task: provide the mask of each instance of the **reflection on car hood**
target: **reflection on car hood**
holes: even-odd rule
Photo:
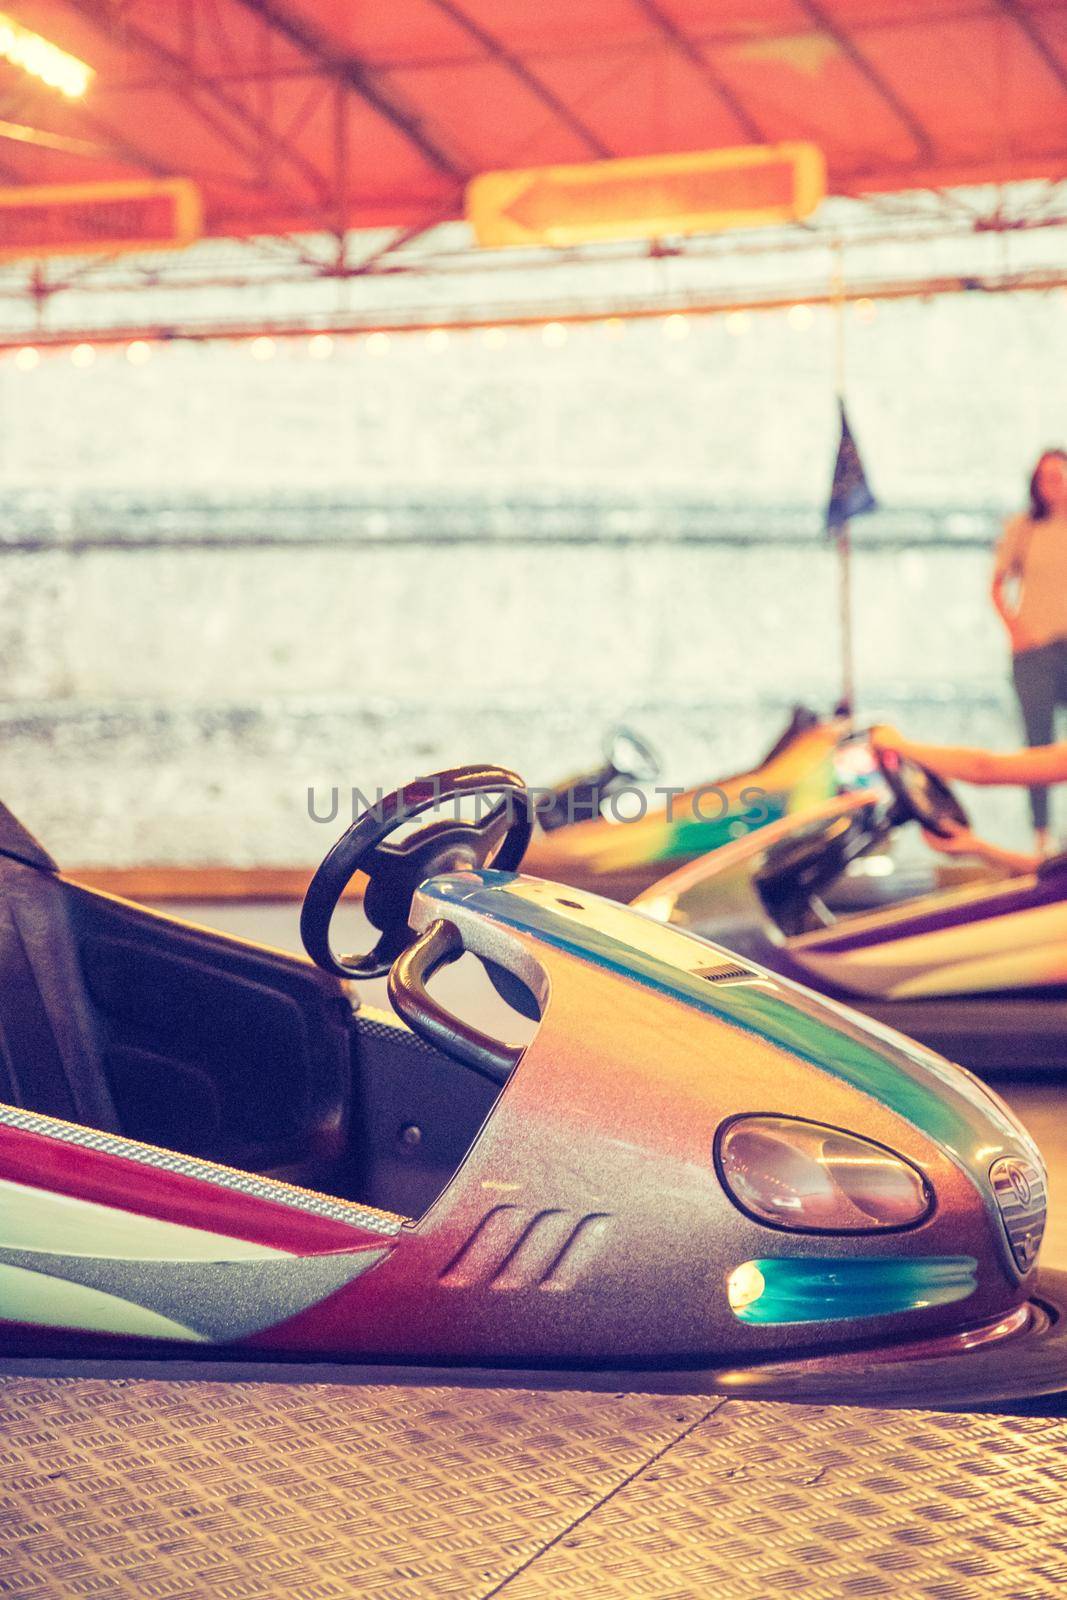
[[[725,947],[649,920],[633,910],[585,893],[560,895],[556,885],[518,875],[485,870],[433,878],[421,892],[438,901],[462,902],[466,908],[685,1003],[708,1016],[750,1032],[871,1096],[929,1136],[986,1184],[988,1168],[976,1166],[976,1155],[995,1137],[1041,1161],[1033,1142],[1006,1106],[972,1076],[898,1033],[748,962],[754,981],[718,984],[708,979],[723,967],[736,967],[737,960]]]

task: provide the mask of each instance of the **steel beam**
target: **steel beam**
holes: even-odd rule
[[[1067,67],[1049,44],[1038,26],[1035,13],[1026,9],[1015,0],[993,0],[994,6],[1018,28],[1064,92],[1067,92]]]
[[[699,47],[662,8],[658,0],[632,0],[636,6],[653,25],[658,33],[695,68],[713,94],[731,113],[749,140],[755,143],[767,143],[767,137],[760,123],[731,87],[713,68]]]
[[[610,158],[612,151],[604,142],[526,63],[452,0],[431,0],[432,4],[479,44],[489,57],[501,65],[564,126],[586,145],[589,152],[600,159]]]
[[[909,133],[923,161],[934,161],[934,146],[930,132],[858,46],[853,36],[837,23],[818,0],[796,0],[801,8],[814,24],[818,31],[833,40],[842,53]]]
[[[255,169],[264,152],[283,161],[312,188],[320,202],[329,202],[329,185],[322,173],[296,148],[288,144],[244,104],[197,74],[188,61],[151,33],[130,19],[127,8],[116,20],[123,40],[136,52],[156,61],[164,70],[173,88],[182,93],[205,125]],[[67,4],[107,36],[112,32],[108,15],[102,12],[97,0],[66,0]],[[240,124],[258,141],[252,148],[227,125],[227,117]],[[203,103],[204,98],[210,102],[213,110]]]
[[[350,54],[338,52],[329,38],[304,16],[294,11],[281,0],[236,0],[246,9],[263,19],[322,70],[342,80],[352,91],[405,137],[434,169],[460,183],[466,181],[467,171],[426,129],[424,118],[404,104],[395,92],[384,87],[362,62]]]

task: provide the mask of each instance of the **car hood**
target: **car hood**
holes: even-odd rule
[[[434,878],[420,892],[443,913],[450,904],[615,973],[712,1017],[754,1034],[868,1096],[907,1120],[970,1174],[992,1211],[990,1167],[995,1159],[1017,1152],[1043,1169],[1040,1154],[1030,1136],[1001,1100],[969,1073],[904,1036],[757,965],[702,937],[657,923],[626,907],[537,879],[486,870]]]

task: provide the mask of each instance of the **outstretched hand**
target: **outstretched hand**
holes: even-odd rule
[[[1039,642],[1014,616],[1005,619],[1006,626],[1011,647],[1012,653],[1016,655],[1024,653],[1037,647]]]
[[[903,754],[907,748],[907,741],[899,730],[892,725],[884,724],[877,724],[871,728],[869,735],[871,746],[876,752],[883,751],[895,751]]]
[[[931,848],[945,854],[956,856],[972,855],[984,858],[987,852],[987,848],[982,840],[970,829],[946,820],[943,825],[947,831],[943,836],[924,829],[923,838]]]

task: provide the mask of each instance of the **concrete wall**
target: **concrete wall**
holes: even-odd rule
[[[838,692],[836,566],[818,527],[836,440],[831,326],[821,313],[806,330],[779,316],[696,323],[677,341],[657,326],[590,327],[557,348],[528,333],[497,346],[469,335],[438,351],[412,335],[379,352],[359,341],[318,362],[296,348],[257,363],[243,346],[163,347],[144,368],[107,355],[85,369],[55,357],[28,373],[0,365],[0,759],[2,796],[70,863],[312,861],[332,832],[307,819],[307,786],[387,785],[460,759],[501,759],[540,782],[587,758],[610,720],[624,714],[661,746],[672,781],[711,777],[754,756],[797,697],[827,706]],[[1015,736],[1004,646],[986,599],[990,544],[1038,449],[1066,435],[1067,299],[950,299],[896,306],[849,327],[849,412],[884,513],[855,525],[857,664],[863,711],[894,716],[919,734],[1002,743]],[[981,796],[980,818],[1004,837],[1021,831],[1021,800]]]

